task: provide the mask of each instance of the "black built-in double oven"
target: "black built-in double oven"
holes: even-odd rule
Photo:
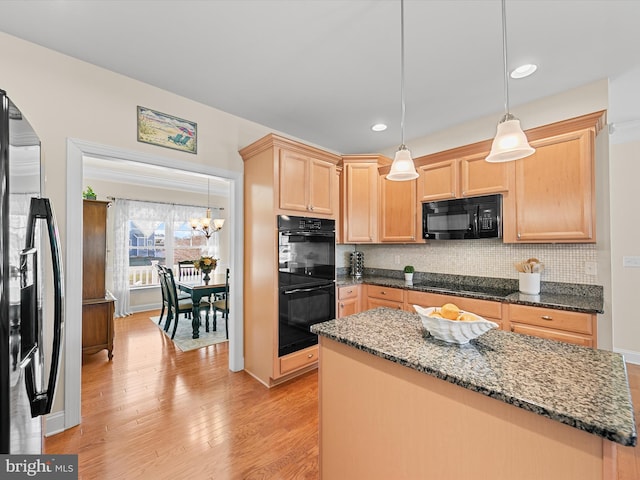
[[[311,325],[335,318],[335,220],[281,215],[278,218],[279,281],[279,356],[283,356],[308,347],[317,344],[317,336],[310,331]]]

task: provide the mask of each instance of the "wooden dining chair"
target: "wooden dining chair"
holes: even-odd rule
[[[180,314],[191,314],[193,307],[191,299],[192,298],[179,300],[174,276],[171,268],[165,267],[165,278],[167,285],[168,294],[170,301],[170,307],[165,329],[168,332],[169,327],[172,320],[174,321],[173,331],[170,339],[174,339],[179,319]],[[204,298],[199,305],[206,311],[206,320],[209,321],[209,311],[210,303]]]
[[[225,320],[226,334],[226,338],[229,338],[228,324],[229,320],[228,316],[229,314],[228,299],[229,301],[229,268],[226,269],[225,289],[223,294],[223,298],[215,301],[211,304],[213,309],[212,322],[214,332],[217,326],[217,312],[220,311],[222,312],[221,318]]]
[[[169,306],[169,296],[166,283],[164,268],[161,264],[156,264],[156,268],[158,271],[158,276],[160,284],[162,297],[162,304],[161,311],[158,322],[158,325],[160,325],[164,316],[166,310],[168,316]]]
[[[189,260],[178,261],[178,280],[182,280],[186,277],[193,277],[195,269],[193,261]]]

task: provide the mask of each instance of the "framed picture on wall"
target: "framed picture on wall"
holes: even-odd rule
[[[183,119],[147,108],[139,106],[137,108],[137,141],[197,154],[197,123]]]

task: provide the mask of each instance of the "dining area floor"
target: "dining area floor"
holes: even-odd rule
[[[84,357],[82,371],[82,425],[45,439],[44,450],[47,454],[77,453],[79,457],[79,479],[237,479],[318,479],[318,399],[317,372],[311,372],[283,385],[268,389],[245,372],[231,372],[228,368],[228,341],[184,353],[148,319],[158,313],[143,312],[115,320],[114,357],[109,362],[105,351]]]

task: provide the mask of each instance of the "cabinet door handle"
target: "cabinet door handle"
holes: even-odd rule
[[[386,295],[386,292],[384,291],[379,292],[383,295]]]
[[[511,326],[510,328],[511,332],[514,332],[514,326]]]
[[[544,320],[551,321],[553,320],[552,316],[548,315],[543,315],[540,317]]]
[[[519,231],[517,234],[517,238],[520,239],[521,237],[521,235]]]
[[[340,303],[340,308],[344,308],[344,304],[342,303]]]
[[[309,358],[313,358],[313,354],[308,354],[307,358],[308,357]]]

